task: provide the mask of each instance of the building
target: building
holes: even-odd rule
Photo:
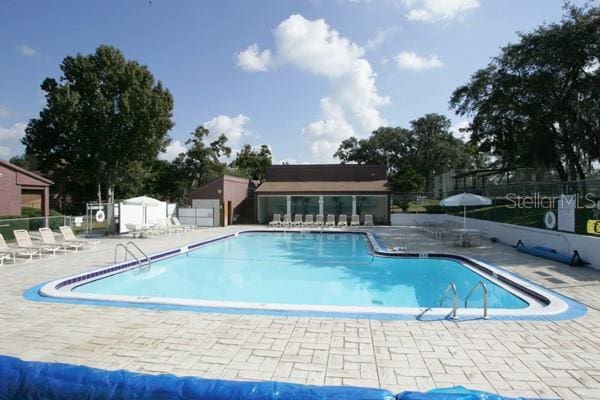
[[[0,160],[0,216],[20,216],[22,207],[40,208],[42,216],[49,216],[49,189],[53,182],[48,179],[27,170],[5,161]]]
[[[256,221],[261,224],[269,222],[275,213],[292,215],[299,214],[321,214],[350,215],[357,214],[361,216],[361,223],[365,214],[372,214],[375,224],[389,224],[390,214],[390,192],[387,186],[386,166],[376,165],[352,165],[348,164],[336,165],[322,164],[320,165],[283,165],[271,166],[267,168],[265,181],[256,190]]]
[[[212,208],[214,210],[214,226],[226,226],[235,223],[252,223],[254,214],[254,191],[256,187],[256,183],[250,179],[224,175],[213,180],[199,187],[188,194],[188,202],[194,208]]]

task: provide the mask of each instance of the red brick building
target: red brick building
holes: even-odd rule
[[[0,159],[0,216],[21,216],[21,207],[27,207],[40,208],[42,216],[49,216],[49,189],[53,182],[48,179],[10,163]]]

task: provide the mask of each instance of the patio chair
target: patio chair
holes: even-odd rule
[[[303,214],[295,214],[294,217],[294,219],[292,223],[292,226],[302,226],[303,222]]]
[[[73,249],[76,252],[83,247],[83,243],[78,243],[64,242],[58,243],[55,238],[54,234],[50,228],[39,228],[38,231],[39,231],[42,243],[49,246],[62,246],[65,254],[69,248]]]
[[[360,219],[359,215],[353,214],[351,217],[351,219],[350,226],[353,227],[360,226]]]
[[[195,230],[199,227],[193,225],[181,224],[181,223],[178,218],[179,217],[174,216],[170,218],[172,222],[175,227],[180,227],[181,229],[188,230]]]
[[[292,223],[291,219],[291,215],[289,214],[284,214],[283,221],[282,220],[281,226],[287,227],[291,225]]]
[[[314,225],[313,216],[312,214],[308,214],[305,216],[305,220],[301,226],[310,227]]]
[[[372,215],[370,214],[366,214],[365,213],[364,218],[363,226],[374,226],[373,219]]]
[[[324,224],[324,216],[321,214],[317,214],[316,217],[315,222],[314,220],[313,226],[318,227],[322,227]]]
[[[269,223],[268,225],[271,227],[277,226],[281,226],[281,218],[280,214],[273,214],[273,218]]]
[[[326,219],[325,226],[328,227],[335,227],[336,223],[335,222],[335,215],[333,214],[328,214],[327,217],[327,221]]]
[[[41,259],[41,254],[39,251],[32,249],[24,249],[12,248],[8,246],[4,239],[2,234],[0,234],[0,254],[2,258],[0,262],[0,265],[3,265],[5,259],[11,259],[6,257],[12,255],[13,263],[17,262],[16,261],[16,256],[19,255],[29,257],[30,260],[32,260],[33,256],[37,254]]]
[[[29,234],[27,230],[14,230],[13,233],[18,248],[22,249],[33,250],[37,250],[41,253],[45,252],[52,253],[52,256],[55,256],[57,251],[61,250],[61,246],[57,245],[45,245],[47,244],[34,245]]]
[[[63,241],[67,242],[76,243],[80,243],[84,245],[88,245],[94,248],[99,242],[99,240],[90,240],[80,239],[76,237],[72,230],[70,226],[59,226],[59,230],[63,238]]]
[[[182,232],[189,230],[185,227],[181,225],[178,225],[174,224],[171,218],[165,218],[164,221],[166,228],[176,233],[181,232]]]
[[[347,216],[346,214],[340,214],[338,218],[338,221],[337,226],[340,227],[348,227]]]

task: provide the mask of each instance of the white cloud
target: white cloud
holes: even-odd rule
[[[480,7],[479,0],[402,0],[408,9],[407,18],[411,20],[430,22],[457,20],[463,20],[464,14],[470,10]]]
[[[400,28],[396,26],[384,29],[378,28],[375,36],[369,39],[365,44],[365,49],[371,51],[375,50],[391,37],[400,31]]]
[[[271,66],[272,62],[271,51],[267,49],[261,52],[257,44],[252,44],[246,49],[237,53],[236,57],[237,61],[237,65],[244,70],[253,72],[256,71],[267,71]]]
[[[24,135],[27,124],[23,122],[18,122],[9,127],[6,128],[0,125],[0,158],[4,159],[8,159],[16,155],[20,155],[23,151],[23,147],[20,140]]]
[[[7,107],[0,105],[0,118],[5,118],[10,116],[11,114],[10,110]]]
[[[167,146],[165,152],[159,154],[158,158],[164,160],[169,161],[173,161],[179,154],[187,151],[187,148],[178,140],[174,140]]]
[[[467,141],[470,139],[470,133],[466,132],[461,132],[460,130],[468,127],[470,122],[466,120],[462,120],[464,121],[461,121],[455,125],[451,126],[450,131],[454,137]]]
[[[210,120],[203,123],[202,125],[210,131],[210,137],[215,138],[222,134],[226,135],[228,139],[228,145],[233,146],[237,145],[242,137],[248,134],[248,132],[245,128],[246,123],[249,121],[249,117],[242,114],[237,115],[239,116],[232,117],[225,115],[220,115]]]
[[[419,71],[437,68],[440,68],[444,66],[443,62],[439,59],[437,55],[424,56],[420,56],[414,52],[410,51],[404,51],[397,54],[394,58],[399,68],[405,70]]]
[[[353,134],[363,137],[387,122],[379,114],[378,108],[391,102],[388,97],[379,95],[375,83],[376,76],[369,63],[364,57],[365,50],[357,44],[342,36],[322,19],[310,20],[296,14],[281,22],[274,32],[276,46],[274,51],[270,53],[271,65],[291,65],[299,69],[328,79],[331,94],[321,99],[321,119],[306,126],[303,131],[307,139],[307,143],[314,158],[321,161],[332,160],[332,156],[341,140]]]
[[[37,51],[29,46],[25,45],[22,45],[17,47],[17,51],[23,55],[26,56],[30,57],[36,55],[37,53]]]

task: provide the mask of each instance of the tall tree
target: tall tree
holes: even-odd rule
[[[118,49],[103,44],[91,55],[67,56],[60,65],[62,75],[58,81],[52,78],[46,78],[40,87],[46,94],[46,105],[38,117],[31,120],[22,141],[26,148],[26,152],[37,160],[39,169],[50,174],[55,181],[94,182],[99,202],[105,192],[108,203],[114,201],[114,189],[118,178],[135,162],[147,162],[153,160],[169,141],[167,132],[173,125],[171,118],[173,105],[172,95],[153,76],[147,67],[126,59]]]
[[[426,114],[426,115],[410,122],[415,141],[415,159],[413,163],[415,170],[425,179],[425,190],[430,192],[433,188],[433,177],[438,174],[457,168],[463,168],[469,165],[470,159],[464,143],[462,140],[455,138],[450,131],[451,122],[447,117],[437,114]]]
[[[481,150],[492,152],[502,167],[541,167],[555,169],[562,180],[585,179],[594,161],[600,161],[600,75],[599,71],[600,39],[600,6],[579,8],[567,4],[566,13],[561,22],[542,26],[530,33],[520,34],[518,43],[508,45],[502,49],[500,55],[493,59],[487,67],[476,72],[467,84],[456,89],[451,97],[450,104],[460,116],[472,116],[470,127],[472,142],[478,145]]]
[[[175,159],[174,163],[182,174],[185,176],[188,182],[188,188],[192,189],[205,183],[209,180],[225,173],[227,167],[226,163],[221,161],[222,156],[228,157],[231,153],[231,148],[227,146],[227,138],[223,133],[215,140],[207,144],[206,141],[209,135],[209,130],[200,125],[191,134],[191,138],[186,141],[188,148],[186,152],[181,154]]]
[[[259,150],[253,149],[251,145],[245,145],[240,151],[236,153],[236,158],[231,162],[230,167],[237,169],[243,174],[248,176],[249,178],[259,180],[261,181],[265,179],[266,171],[268,166],[272,165],[272,155],[268,145],[261,145]]]

